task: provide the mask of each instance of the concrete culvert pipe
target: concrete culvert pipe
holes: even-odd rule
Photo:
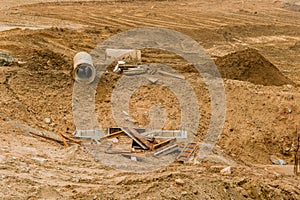
[[[73,74],[75,81],[81,82],[90,83],[94,81],[96,75],[96,71],[93,63],[91,55],[85,52],[80,52],[75,55],[73,60],[74,64]]]

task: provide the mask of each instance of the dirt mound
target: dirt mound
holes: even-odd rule
[[[70,70],[72,69],[71,62],[67,58],[67,57],[62,54],[47,50],[33,50],[28,52],[28,56],[26,60],[25,61],[26,63],[25,67],[31,70],[37,70],[39,71],[48,69],[61,70]]]
[[[281,73],[276,66],[275,66],[268,60],[256,50],[250,48],[245,50],[235,52],[219,58],[215,61],[217,65],[222,76],[227,79],[246,81],[259,85],[272,86],[279,86],[288,84],[295,85],[295,83]]]

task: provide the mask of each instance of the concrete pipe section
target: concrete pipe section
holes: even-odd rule
[[[75,55],[73,60],[74,62],[74,67],[73,74],[75,81],[79,82],[83,82],[88,84],[94,81],[96,75],[96,71],[93,63],[91,55],[85,52],[80,52]]]

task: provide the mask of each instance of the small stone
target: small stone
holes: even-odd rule
[[[55,127],[57,125],[55,123],[51,123],[50,125],[51,127]]]
[[[137,161],[137,157],[133,156],[131,156],[131,160],[133,161]]]
[[[47,160],[47,159],[39,157],[33,157],[35,158],[31,158],[40,164],[43,165]]]
[[[122,111],[124,115],[129,116],[128,112],[127,112],[123,110],[124,111]]]
[[[177,179],[175,180],[176,184],[180,185],[184,185],[185,181],[184,183],[184,180],[180,179]]]
[[[28,62],[22,61],[18,61],[16,62],[20,65],[26,64]]]
[[[286,165],[286,162],[284,160],[280,159],[273,155],[271,155],[270,158],[270,160],[273,164],[278,165]]]
[[[155,78],[149,77],[148,80],[150,83],[155,84],[158,80],[159,79]]]
[[[44,121],[46,124],[49,124],[53,121],[49,118],[45,118]]]
[[[231,167],[229,166],[224,168],[220,171],[221,175],[230,175],[231,173]]]
[[[134,119],[130,117],[127,117],[126,120],[133,123],[137,123],[138,122]]]
[[[180,193],[182,194],[180,195],[184,196],[188,194],[188,192],[184,191]]]

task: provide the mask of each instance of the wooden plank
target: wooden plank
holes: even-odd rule
[[[100,138],[101,139],[107,138],[110,137],[118,135],[124,132],[123,129],[122,131],[118,131],[111,134],[106,135]]]
[[[168,140],[167,140],[157,144],[153,146],[153,149],[156,149],[166,145],[176,140],[177,139],[173,138]]]
[[[134,129],[130,128],[128,128],[131,133],[147,147],[147,148],[152,150],[153,148],[153,144],[152,144],[143,136]]]
[[[178,144],[174,144],[174,145],[169,146],[153,154],[155,156],[157,156],[167,151],[176,147],[178,147]]]
[[[136,139],[135,135],[127,128],[122,127],[122,130],[132,139],[139,145],[144,149],[146,150],[149,149],[144,143],[143,145],[143,141],[142,143],[137,137]]]
[[[75,143],[81,145],[82,143],[82,141],[80,140],[76,140],[72,138],[66,136],[62,134],[61,134],[65,139],[73,143]]]
[[[69,146],[66,141],[66,140],[61,133],[58,133],[58,134],[66,147],[68,147]]]
[[[120,151],[116,150],[107,151],[109,150],[105,151],[105,153],[110,154],[116,154],[129,153],[133,153],[131,151],[127,151],[123,150]]]
[[[36,136],[41,137],[45,139],[51,140],[56,142],[63,143],[63,141],[59,139],[58,139],[55,137],[49,134],[43,133],[44,132],[35,133],[31,131],[29,133]]]
[[[56,134],[52,134],[43,132],[34,133],[36,132],[29,131],[30,134],[36,136],[41,137],[45,139],[51,140],[57,142],[61,144],[63,143],[65,146],[69,146],[68,142],[72,143],[76,143],[80,145],[81,145],[81,141],[80,140],[76,140],[63,135],[62,133],[58,133],[56,136]]]

